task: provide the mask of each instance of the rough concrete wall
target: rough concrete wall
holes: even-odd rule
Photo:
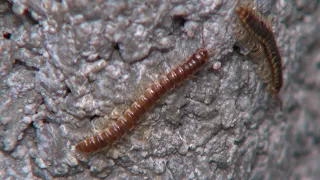
[[[317,179],[320,175],[320,116],[319,112],[320,102],[320,14],[319,1],[309,0],[255,0],[257,10],[273,17],[273,27],[282,56],[284,71],[284,85],[278,97],[270,96],[254,73],[250,59],[234,49],[235,38],[231,30],[235,2],[226,0],[162,1],[151,0],[143,2],[139,1],[65,0],[60,1],[44,0],[14,0],[1,2],[0,76],[1,80],[0,104],[0,179],[96,179],[255,179]],[[144,116],[137,128],[111,148],[89,155],[79,154],[74,151],[74,145],[82,139],[104,128],[139,96],[147,86],[173,67],[182,62],[198,48],[204,46],[212,52],[208,63],[202,70],[168,94]],[[221,61],[221,69],[211,68]]]

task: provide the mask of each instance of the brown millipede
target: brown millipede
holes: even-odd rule
[[[238,41],[249,50],[249,55],[255,58],[255,63],[258,64],[258,74],[264,83],[267,83],[267,88],[270,93],[275,94],[279,93],[283,83],[282,68],[281,58],[273,32],[271,27],[266,20],[260,13],[255,11],[251,6],[245,7],[240,5],[235,10],[240,20],[240,22],[244,30],[237,30]]]
[[[130,108],[125,111],[117,120],[117,121],[103,131],[85,139],[79,142],[76,146],[76,150],[82,152],[88,153],[96,151],[101,149],[112,144],[122,137],[123,137],[126,132],[130,130],[135,126],[142,115],[148,110],[167,92],[175,87],[180,83],[196,72],[201,66],[207,62],[208,58],[208,51],[203,48],[199,48],[196,52],[183,63],[178,66],[162,77],[161,77],[159,81],[154,83],[132,104]]]

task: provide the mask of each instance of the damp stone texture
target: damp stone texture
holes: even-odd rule
[[[280,93],[274,96],[270,95],[255,73],[251,60],[242,49],[236,46],[236,37],[231,29],[234,24],[236,1],[226,0],[123,1],[119,0],[9,0],[0,2],[0,179],[76,179],[80,180],[95,179],[266,179],[318,179],[320,172],[320,10],[319,0],[253,0],[254,8],[265,16],[272,17],[272,27],[282,59],[284,83]],[[210,53],[209,60],[200,71],[167,94],[141,119],[136,128],[114,145],[91,154],[78,153],[74,146],[83,139],[103,130],[116,120],[148,87],[195,52],[197,48],[206,48]]]

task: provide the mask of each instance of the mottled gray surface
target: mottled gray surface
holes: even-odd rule
[[[320,1],[310,0],[255,0],[256,6],[264,14],[272,16],[274,30],[283,59],[284,75],[284,85],[278,97],[271,97],[254,73],[250,59],[233,49],[235,38],[232,32],[234,1],[221,0],[167,1],[150,0],[145,2],[138,1],[66,0],[59,1],[45,0],[12,0],[12,3],[0,1],[0,28],[3,35],[0,39],[0,103],[0,179],[96,179],[255,179],[318,179],[320,175],[320,27]],[[138,127],[112,148],[89,155],[77,154],[73,146],[80,140],[104,128],[137,98],[149,84],[187,58],[198,48],[204,46],[209,49],[211,54],[208,64],[198,73],[166,96],[144,117]]]

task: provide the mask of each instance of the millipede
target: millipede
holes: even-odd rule
[[[75,147],[77,151],[87,153],[94,152],[111,145],[122,137],[129,131],[133,129],[141,117],[167,92],[171,90],[196,72],[208,61],[208,51],[204,48],[198,48],[196,52],[189,57],[186,61],[173,69],[168,73],[163,76],[156,82],[151,85],[117,120],[110,126],[101,132],[98,133],[79,142]]]
[[[272,27],[263,15],[253,9],[254,8],[250,5],[246,7],[243,5],[238,5],[235,10],[243,29],[237,30],[237,34],[239,43],[246,47],[249,51],[249,56],[254,57],[256,61],[254,62],[258,65],[257,69],[257,73],[264,83],[267,83],[267,89],[271,94],[275,94],[279,93],[283,83],[282,66],[281,58],[274,35],[272,31]]]

